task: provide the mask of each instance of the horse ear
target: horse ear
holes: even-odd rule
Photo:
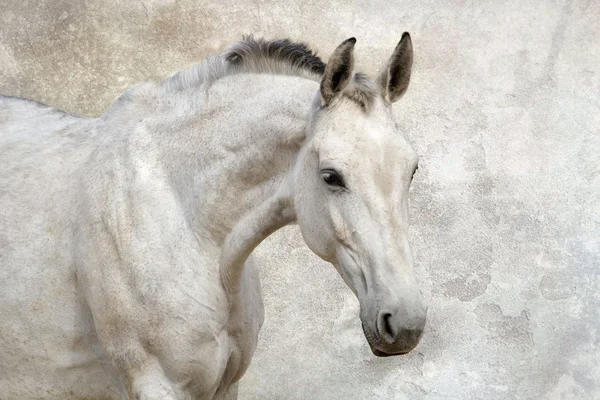
[[[400,99],[407,89],[409,84],[411,73],[411,69],[413,61],[413,50],[411,38],[408,32],[404,32],[400,41],[396,47],[391,57],[379,74],[377,81],[384,99],[392,103]]]
[[[330,57],[320,84],[320,89],[323,107],[328,106],[333,99],[341,92],[348,83],[352,75],[354,61],[353,56],[353,51],[356,40],[355,38],[349,38],[340,44],[334,51]]]

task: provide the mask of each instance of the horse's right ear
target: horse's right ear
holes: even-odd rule
[[[327,107],[334,98],[343,90],[350,80],[352,76],[354,62],[353,55],[353,51],[356,40],[355,38],[349,38],[340,44],[329,58],[324,74],[321,81],[320,88],[321,97],[323,106]]]
[[[384,99],[390,103],[394,102],[401,98],[406,91],[408,87],[410,79],[413,60],[413,50],[411,38],[408,32],[404,32],[400,41],[396,47],[391,57],[381,71],[376,80],[380,88],[381,93]]]

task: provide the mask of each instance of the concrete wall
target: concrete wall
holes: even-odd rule
[[[399,121],[422,160],[411,190],[412,241],[419,277],[430,306],[428,326],[421,344],[408,356],[379,359],[370,354],[360,328],[357,302],[330,265],[320,261],[305,247],[295,227],[287,228],[267,240],[258,250],[266,304],[266,320],[255,359],[242,384],[240,398],[245,399],[480,399],[600,399],[600,4],[597,0],[541,1],[328,1],[282,2],[270,0],[204,2],[188,0],[23,1],[3,0],[0,6],[0,92],[34,98],[75,113],[98,116],[121,91],[138,82],[158,78],[184,68],[246,33],[305,40],[326,55],[344,38],[357,36],[357,62],[361,70],[373,73],[389,55],[405,29],[412,34],[416,55],[410,91],[394,108]]]

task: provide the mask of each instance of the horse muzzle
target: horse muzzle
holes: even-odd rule
[[[362,322],[363,331],[371,349],[374,355],[384,357],[407,354],[417,346],[422,336],[426,321],[426,308],[423,312],[408,318],[404,313],[384,311],[380,311],[375,318],[361,318]]]

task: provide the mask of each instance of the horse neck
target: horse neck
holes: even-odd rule
[[[258,75],[239,75],[219,79],[206,90],[185,91],[168,95],[159,102],[167,104],[161,130],[158,124],[155,141],[159,144],[171,186],[175,189],[191,224],[196,233],[208,238],[220,246],[245,218],[260,218],[251,224],[284,225],[294,219],[295,215],[286,215],[282,220],[268,222],[269,216],[258,216],[257,209],[261,213],[278,212],[278,208],[265,205],[286,187],[307,130],[311,103],[318,86],[316,82],[297,77]],[[280,226],[273,226],[266,231],[276,230]]]

